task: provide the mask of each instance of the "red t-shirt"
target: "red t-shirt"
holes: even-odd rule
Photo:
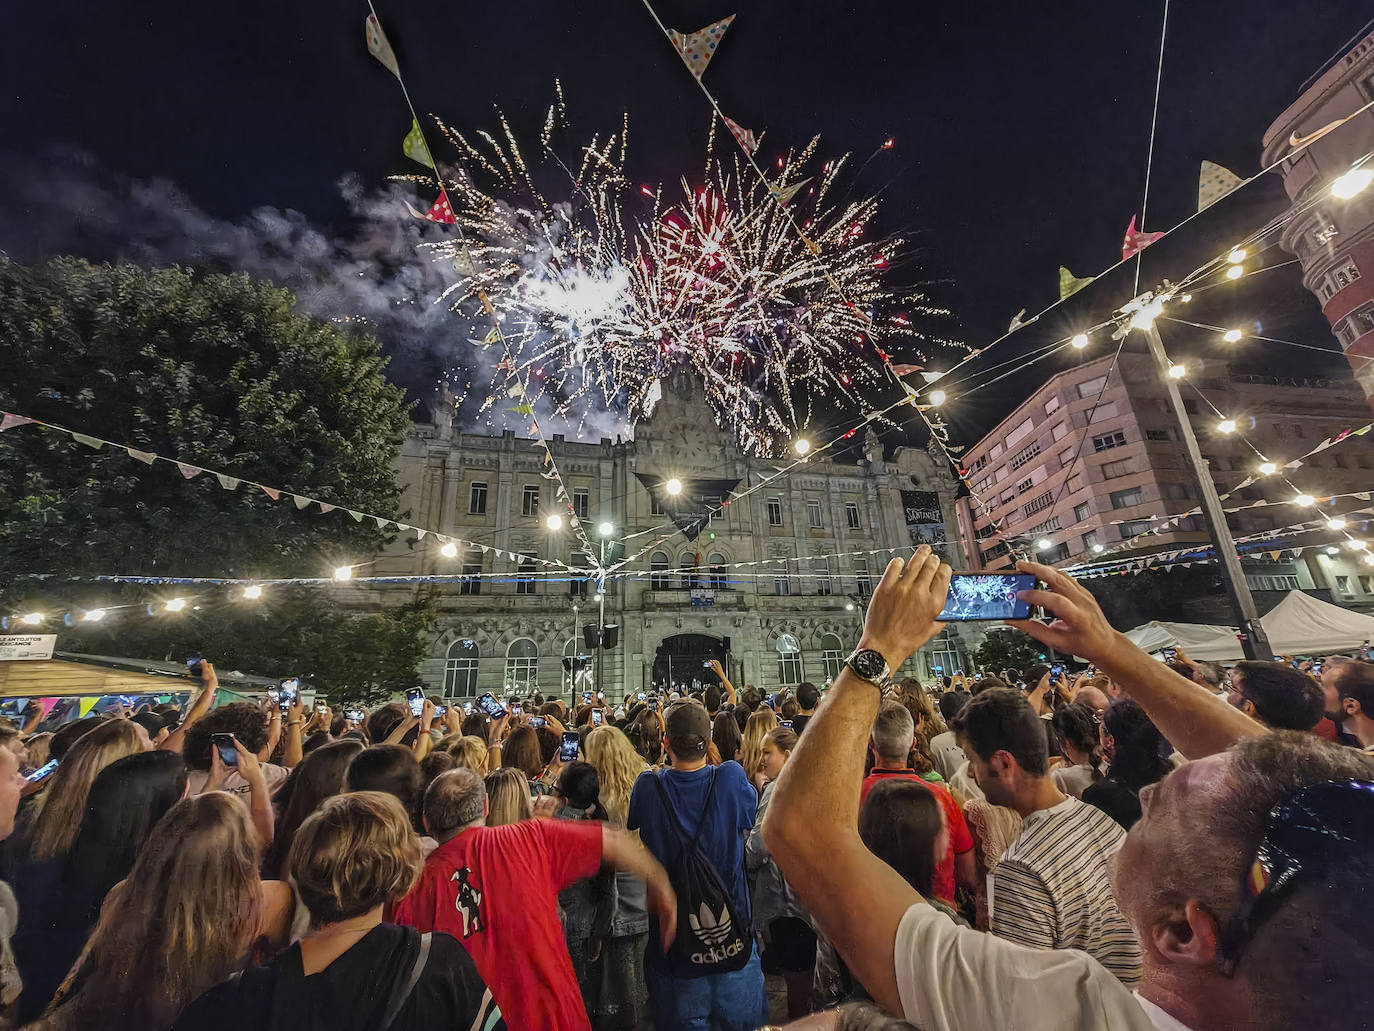
[[[393,922],[427,932],[440,930],[463,943],[496,1001],[510,1031],[591,1031],[557,912],[557,892],[599,871],[602,853],[601,823],[536,819],[495,828],[471,828],[436,849],[426,861],[417,885],[396,910]]]
[[[960,808],[946,789],[940,785],[926,781],[912,770],[892,770],[874,769],[864,780],[861,789],[861,807],[874,785],[884,780],[894,778],[914,781],[935,794],[944,811],[948,833],[949,845],[946,855],[937,866],[933,882],[933,890],[938,899],[952,903],[955,897],[954,855],[973,849],[974,843]]]

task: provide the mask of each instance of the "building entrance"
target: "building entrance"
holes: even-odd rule
[[[653,664],[652,678],[655,689],[663,693],[676,689],[684,694],[697,682],[702,685],[719,682],[717,676],[706,666],[713,659],[725,665],[728,651],[725,641],[708,635],[694,634],[681,634],[665,638],[658,647]]]

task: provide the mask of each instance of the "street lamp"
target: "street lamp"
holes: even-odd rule
[[[665,489],[668,494],[672,496],[676,496],[681,494],[683,488],[680,480],[674,477],[669,479],[665,485]]]

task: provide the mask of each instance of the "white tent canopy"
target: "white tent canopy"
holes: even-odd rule
[[[1275,654],[1306,655],[1353,651],[1365,641],[1374,640],[1374,618],[1328,603],[1297,590],[1293,590],[1261,620]]]
[[[1228,626],[1152,621],[1126,632],[1125,636],[1144,651],[1156,652],[1164,648],[1181,648],[1189,657],[1204,661],[1220,662],[1240,660],[1244,657],[1235,629]]]

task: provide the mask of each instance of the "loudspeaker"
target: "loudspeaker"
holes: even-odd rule
[[[599,647],[599,631],[597,626],[589,624],[583,626],[584,645],[589,649],[595,649]]]
[[[617,645],[619,628],[618,624],[608,624],[604,626],[604,648],[611,649]]]

